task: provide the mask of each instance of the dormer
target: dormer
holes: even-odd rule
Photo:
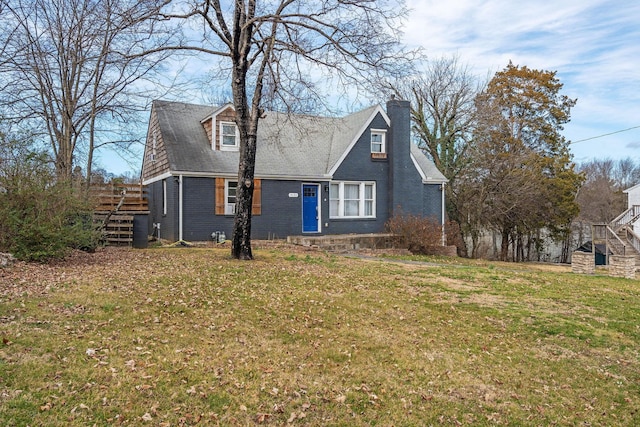
[[[212,150],[217,151],[239,151],[239,132],[235,120],[235,109],[233,104],[228,103],[215,110],[212,115],[201,121],[202,124],[206,131],[211,144]]]

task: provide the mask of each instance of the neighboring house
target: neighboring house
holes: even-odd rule
[[[634,206],[636,206],[635,210],[638,211],[640,207],[640,184],[638,184],[625,190],[622,192],[627,194],[627,209],[634,211]],[[640,224],[635,217],[632,223],[633,230],[636,234],[640,234]]]
[[[395,214],[409,214],[430,217],[439,222],[443,221],[444,187],[446,179],[433,164],[410,140],[410,114],[408,101],[390,100],[386,111],[379,105],[339,118],[317,117],[269,112],[259,121],[252,216],[252,237],[256,239],[283,238],[292,235],[310,234],[314,235],[383,232],[387,220]],[[150,232],[169,240],[209,241],[213,233],[224,232],[230,239],[233,226],[239,155],[239,137],[234,120],[234,107],[230,103],[217,108],[175,102],[153,101],[142,168],[143,184],[147,186],[150,215]]]

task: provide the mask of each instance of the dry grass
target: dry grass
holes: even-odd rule
[[[267,246],[257,250],[254,263],[230,260],[227,249],[197,248],[104,251],[50,266],[20,264],[0,274],[0,426],[97,425],[442,425],[637,425],[640,421],[640,281],[573,275],[567,269],[457,260],[445,266],[438,258],[421,258],[432,264],[405,264],[393,260],[373,261]]]

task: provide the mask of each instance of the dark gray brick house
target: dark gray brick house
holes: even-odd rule
[[[268,112],[259,124],[252,226],[253,239],[282,238],[292,235],[317,235],[383,232],[386,221],[396,213],[427,216],[442,222],[445,178],[434,165],[411,141],[409,102],[390,99],[385,108],[374,106],[343,117],[319,117]],[[142,168],[142,179],[148,190],[147,194],[150,212],[150,232],[169,240],[208,241],[214,232],[223,232],[229,237],[232,229],[239,155],[238,146],[239,139],[234,121],[234,107],[230,104],[218,107],[161,101],[153,101]]]

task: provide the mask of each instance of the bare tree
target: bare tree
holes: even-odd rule
[[[458,190],[456,179],[468,163],[467,151],[471,144],[473,131],[476,121],[475,97],[484,89],[484,84],[470,72],[469,68],[460,64],[458,56],[450,56],[428,61],[425,70],[414,77],[384,84],[385,88],[401,98],[411,101],[411,114],[414,134],[421,149],[431,157],[438,168],[449,181],[445,189],[448,218],[460,224],[461,216]],[[465,248],[459,248],[466,254]]]
[[[29,124],[40,130],[48,141],[54,158],[57,178],[61,180],[70,180],[80,150],[84,150],[87,159],[86,168],[87,183],[90,179],[94,151],[105,143],[130,143],[131,117],[146,106],[139,102],[131,88],[139,83],[138,91],[168,53],[160,53],[150,56],[141,56],[142,52],[165,42],[165,31],[155,19],[159,9],[168,2],[163,0],[1,0],[3,8],[2,58],[0,62],[3,85],[1,94],[8,118],[18,122]]]
[[[382,2],[371,0],[320,0],[316,1],[292,0],[259,1],[255,0],[236,0],[232,2],[221,2],[217,0],[205,0],[198,2],[175,2],[166,11],[166,17],[183,19],[199,28],[199,39],[190,45],[181,44],[173,49],[191,49],[210,54],[223,60],[228,68],[240,139],[240,154],[236,200],[236,210],[232,240],[232,255],[239,259],[253,259],[250,240],[251,228],[251,207],[253,195],[257,128],[267,103],[285,109],[294,108],[300,98],[307,100],[319,90],[314,83],[321,79],[333,80],[335,84],[358,86],[376,74],[400,72],[407,56],[398,49],[398,22],[406,10],[400,5],[385,7]]]
[[[625,210],[626,203],[623,191],[640,182],[640,166],[631,159],[627,158],[615,161],[611,159],[595,159],[581,164],[579,169],[585,176],[585,181],[579,191],[577,200],[580,205],[580,220],[592,223],[607,223]]]

